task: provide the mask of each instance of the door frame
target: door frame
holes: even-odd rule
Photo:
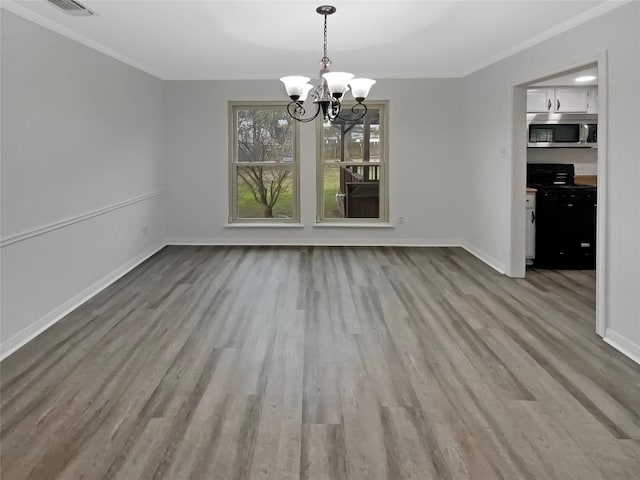
[[[527,146],[526,117],[526,86],[548,79],[591,65],[596,65],[598,74],[598,141],[597,164],[598,189],[597,196],[596,268],[596,316],[595,331],[600,337],[604,337],[607,325],[606,318],[608,296],[606,287],[607,271],[606,253],[607,225],[607,170],[608,148],[608,105],[607,50],[593,56],[581,59],[514,84],[510,93],[510,101],[512,113],[511,126],[512,126],[511,139],[512,152],[510,165],[511,171],[511,226],[507,275],[514,278],[524,278],[526,270],[525,249],[525,202]]]

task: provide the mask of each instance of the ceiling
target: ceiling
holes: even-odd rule
[[[78,0],[98,14],[91,17],[68,16],[45,0],[2,0],[4,8],[159,77],[165,79],[232,79],[277,78],[284,75],[296,74],[317,77],[318,62],[322,54],[322,17],[314,11],[323,0],[257,1],[241,1]],[[328,18],[328,45],[333,71],[346,70],[361,76],[377,78],[418,78],[463,76],[623,4],[625,1],[538,0],[484,1],[352,1],[332,0],[338,12]]]
[[[591,67],[577,70],[561,75],[547,79],[543,81],[537,82],[531,86],[543,87],[572,86],[594,86],[598,84],[597,76],[598,74],[596,65]],[[596,77],[588,81],[577,82],[575,78],[583,77],[587,77],[585,76]]]

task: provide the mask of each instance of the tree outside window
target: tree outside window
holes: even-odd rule
[[[232,196],[230,221],[294,222],[298,221],[298,210],[297,125],[287,114],[285,105],[262,105],[232,104],[231,109],[233,138],[231,143],[232,149],[231,156]]]

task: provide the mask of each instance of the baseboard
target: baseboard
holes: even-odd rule
[[[377,246],[400,247],[455,247],[462,248],[498,272],[504,274],[506,270],[505,265],[465,241],[458,239],[441,239],[419,240],[409,239],[390,242],[384,239],[375,240],[354,240],[344,239],[337,241],[332,239],[288,240],[265,238],[238,239],[232,238],[167,238],[166,245],[185,246],[265,246],[323,246],[364,247]]]
[[[143,262],[163,248],[167,245],[163,241],[153,246],[82,291],[58,307],[51,311],[10,338],[0,344],[0,360],[5,358],[52,326],[68,314],[113,283]]]
[[[604,341],[623,354],[640,365],[640,345],[637,344],[629,340],[611,329],[606,329],[605,335],[603,338]]]
[[[397,240],[392,242],[382,239],[377,240],[339,239],[341,240],[327,239],[291,240],[275,238],[257,238],[253,237],[249,239],[245,238],[240,239],[232,238],[170,238],[166,240],[166,245],[185,246],[315,246],[370,247],[377,246],[400,247],[462,247],[462,242],[456,239],[408,240]]]
[[[468,252],[498,272],[498,273],[505,274],[506,270],[506,266],[501,262],[466,241],[462,241],[460,246]]]

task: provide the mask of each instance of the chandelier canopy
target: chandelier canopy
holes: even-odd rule
[[[291,100],[287,107],[288,114],[296,120],[302,122],[308,122],[313,120],[322,112],[324,118],[333,122],[337,121],[356,122],[363,118],[367,112],[367,106],[363,103],[367,96],[372,86],[376,81],[368,78],[354,78],[353,74],[345,72],[331,72],[328,67],[332,64],[327,54],[327,16],[336,12],[336,8],[330,5],[318,6],[316,12],[324,17],[324,54],[320,62],[321,66],[320,73],[320,82],[317,86],[311,85],[309,77],[301,76],[287,76],[280,79],[284,84],[287,94]],[[356,102],[351,109],[351,113],[347,116],[341,116],[341,103],[345,95],[350,90]],[[311,116],[305,117],[306,111],[304,104],[310,94],[316,106],[315,113]]]

